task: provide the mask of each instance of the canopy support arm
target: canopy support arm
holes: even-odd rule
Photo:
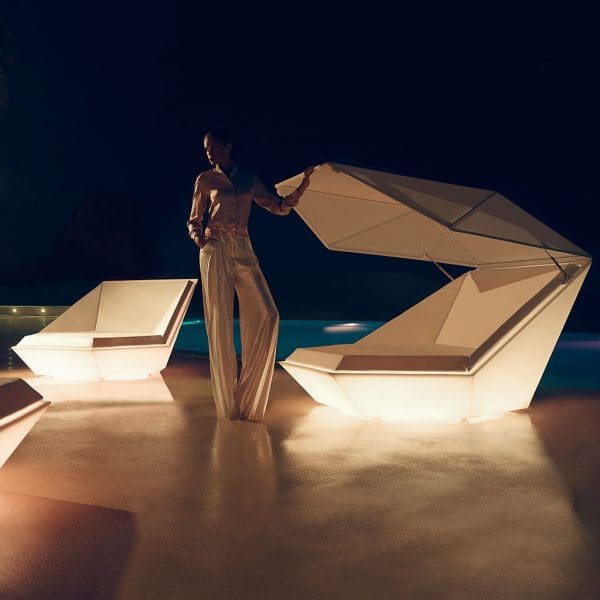
[[[439,264],[434,260],[427,254],[424,254],[424,256],[434,263],[437,268],[446,276],[448,277],[450,281],[454,281],[454,278]]]
[[[544,249],[547,254],[557,267],[562,273],[564,278],[564,281],[568,281],[569,277],[567,273],[564,269],[558,262],[550,253],[547,249]]]

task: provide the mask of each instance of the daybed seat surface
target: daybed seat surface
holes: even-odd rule
[[[334,371],[451,371],[464,372],[468,370],[470,358],[475,349],[471,348],[430,343],[426,344],[421,343],[413,345],[378,346],[374,345],[366,347],[359,344],[344,344],[297,349],[286,361],[318,369]]]

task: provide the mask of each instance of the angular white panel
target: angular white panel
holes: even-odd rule
[[[562,286],[545,302],[527,318],[514,327],[487,355],[482,356],[474,372],[474,404],[473,411],[475,416],[490,415],[528,407],[550,358],[562,330],[587,274],[588,268],[566,285]]]
[[[323,403],[339,410],[345,414],[362,418],[366,416],[357,408],[349,398],[342,387],[339,385],[333,375],[324,371],[310,368],[283,361],[279,362],[313,398],[319,402]]]
[[[39,419],[50,403],[44,400],[42,396],[21,379],[0,379],[0,467],[3,465]]]
[[[529,293],[520,297],[522,304],[506,311],[503,296],[491,295],[493,302],[482,310],[490,316],[488,322],[478,317],[471,325],[479,329],[477,336],[471,332],[468,312],[456,307],[462,300],[472,303],[475,290],[471,287],[466,295],[456,294],[457,280],[443,289],[454,290],[449,294],[441,291],[429,297],[405,313],[409,317],[404,327],[396,326],[386,331],[386,325],[354,344],[297,349],[281,364],[304,388],[317,401],[358,417],[391,420],[412,420],[416,419],[453,421],[491,416],[529,406],[562,329],[589,269],[589,263],[564,283],[558,270],[549,285],[547,276],[532,268]],[[454,318],[459,310],[467,338],[480,340],[480,346],[470,348],[420,341],[412,350],[412,355],[407,355],[406,333],[411,334],[410,321],[422,318],[428,306],[435,309],[431,319],[436,329],[437,314],[445,314],[446,321]],[[391,355],[389,346],[382,353],[382,347],[372,343],[361,343],[378,331],[389,345],[395,342],[396,356]],[[512,284],[520,293],[527,280],[515,276],[516,281],[491,290],[510,291]],[[419,365],[418,369],[389,370],[390,358],[402,363]],[[446,309],[443,302],[454,301],[454,313]],[[463,276],[470,286],[475,286],[470,272]],[[438,368],[442,359],[450,359],[445,369]],[[457,329],[455,335],[460,337],[461,330]],[[357,368],[343,368],[354,364]],[[507,279],[504,272],[499,278]],[[480,293],[484,298],[489,291]],[[450,354],[455,347],[457,354]],[[465,359],[468,367],[462,366]]]
[[[75,304],[48,326],[36,334],[25,336],[13,349],[35,374],[67,379],[86,380],[114,380],[143,379],[161,370],[166,366],[184,317],[190,303],[198,279],[180,279],[176,280],[140,280],[104,282]]]
[[[524,264],[553,264],[547,250],[558,260],[573,257],[590,257],[587,253],[495,191],[419,179],[337,163],[324,163],[316,168],[310,184],[299,203],[294,209],[328,249],[410,258],[477,267]],[[394,216],[394,202],[403,214],[407,211],[421,218],[424,226],[411,232],[408,238],[398,228],[395,240],[389,229],[380,227],[386,219],[380,215]],[[301,176],[295,176],[275,186],[282,193],[289,193]],[[340,237],[353,234],[352,243],[341,243]],[[415,253],[414,235],[419,235],[420,253]],[[410,220],[400,220],[400,226]]]

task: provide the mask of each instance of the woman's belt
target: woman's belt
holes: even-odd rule
[[[247,226],[237,225],[231,226],[227,226],[215,224],[211,224],[206,226],[205,231],[205,237],[210,237],[213,235],[230,235],[249,236]]]

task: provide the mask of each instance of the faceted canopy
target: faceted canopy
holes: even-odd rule
[[[576,257],[588,257],[587,253],[542,223],[498,192],[414,178],[337,163],[325,163],[318,166],[312,176],[310,185],[295,208],[297,212],[328,249],[430,261],[476,267],[553,264],[553,259],[563,264]],[[287,195],[299,185],[302,178],[301,173],[276,185],[279,194]]]

